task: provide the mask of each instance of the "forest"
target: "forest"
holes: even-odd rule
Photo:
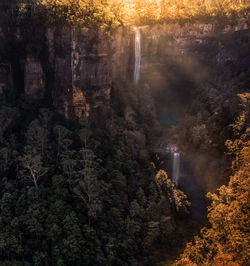
[[[200,22],[234,20],[237,18],[246,17],[249,13],[249,0],[156,0],[127,0],[123,1],[119,0],[1,0],[2,10],[5,10],[3,16],[10,18],[16,22],[25,21],[26,18],[35,17],[39,20],[51,24],[66,24],[83,25],[89,27],[93,27],[104,28],[109,30],[120,25],[144,25],[167,22],[171,22],[184,23],[190,21],[198,21]]]
[[[250,198],[250,42],[249,19],[250,2],[246,0],[125,0],[1,0],[0,9],[0,266],[7,266],[158,265],[194,266],[205,265],[245,266],[249,264]],[[135,75],[140,78],[135,83]]]

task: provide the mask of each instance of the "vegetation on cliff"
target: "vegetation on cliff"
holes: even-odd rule
[[[219,0],[215,1],[211,0],[180,0],[148,0],[144,1],[138,0],[127,0],[125,1],[117,0],[34,0],[14,0],[10,1],[4,1],[1,7],[8,11],[3,13],[3,16],[16,19],[20,22],[26,21],[30,17],[41,19],[50,24],[68,24],[96,28],[101,28],[108,31],[120,25],[143,25],[167,22],[175,22],[179,23],[192,22],[198,22],[229,21],[234,22],[235,18],[247,17],[249,13],[249,0]]]
[[[219,0],[215,1],[211,0],[162,0],[156,1],[149,0],[145,1],[137,0],[128,1],[123,1],[124,21],[132,21],[136,24],[142,25],[147,24],[152,24],[162,22],[175,22],[179,23],[192,22],[204,22],[221,21],[231,19],[247,15],[249,11],[249,1],[235,0]]]
[[[233,174],[230,178],[229,183],[220,187],[216,193],[208,193],[208,197],[211,201],[211,205],[208,209],[208,215],[209,225],[201,230],[200,235],[195,237],[193,241],[187,244],[181,259],[175,265],[247,265],[249,261],[249,232],[250,224],[249,220],[250,216],[250,197],[249,193],[250,189],[250,148],[249,133],[250,135],[249,120],[250,115],[249,110],[250,93],[240,94],[243,109],[240,115],[232,125],[236,138],[226,141],[229,152],[233,159],[232,167],[233,169]]]

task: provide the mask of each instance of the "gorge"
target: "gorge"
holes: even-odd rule
[[[2,266],[18,266],[119,265],[246,265],[247,236],[248,192],[247,164],[248,157],[249,111],[249,78],[250,42],[249,19],[245,17],[222,21],[163,21],[132,24],[124,23],[107,30],[112,17],[106,18],[102,8],[96,9],[90,5],[90,20],[88,25],[61,22],[61,15],[67,8],[58,9],[57,22],[49,23],[39,14],[38,18],[29,18],[38,9],[28,8],[28,18],[22,21],[0,20],[0,262]],[[72,3],[70,17],[80,12]],[[100,21],[105,18],[104,25],[94,24]],[[229,235],[224,227],[231,230]]]

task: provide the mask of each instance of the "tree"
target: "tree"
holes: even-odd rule
[[[233,141],[229,140],[226,142],[233,159],[232,165],[234,173],[230,178],[229,183],[220,187],[216,193],[208,193],[207,197],[211,200],[211,204],[208,209],[208,216],[210,227],[205,227],[200,231],[200,235],[195,237],[193,241],[188,243],[181,257],[181,260],[177,261],[175,265],[232,265],[247,265],[249,260],[248,248],[249,246],[250,210],[250,153],[249,128],[246,126],[241,135]],[[237,119],[235,128],[241,129]]]
[[[57,141],[56,156],[56,166],[58,165],[59,161],[59,159],[61,159],[65,157],[65,152],[66,154],[69,149],[69,148],[72,143],[71,136],[72,132],[63,126],[59,125],[58,125],[53,128],[53,131]]]
[[[178,214],[186,216],[189,213],[188,208],[190,206],[190,202],[187,200],[187,196],[180,190],[178,190],[168,177],[166,172],[163,170],[159,170],[156,175],[156,182],[163,196],[164,196],[169,199],[169,201],[172,206]]]
[[[24,176],[29,178],[33,183],[36,189],[38,189],[38,180],[42,177],[47,173],[49,169],[44,167],[43,164],[42,159],[40,154],[38,154],[36,150],[30,146],[26,146],[25,148],[24,146],[24,153],[19,159],[20,163],[24,170]]]
[[[48,128],[52,118],[52,114],[49,110],[45,108],[41,108],[39,111],[39,118],[35,120],[32,121],[29,125],[27,129],[26,137],[28,145],[33,146],[43,157],[45,152],[48,147],[49,137],[49,132]]]
[[[14,108],[6,107],[2,107],[0,111],[0,126],[1,124],[0,131],[0,143],[3,141],[4,135],[8,129],[9,131],[12,125],[13,126],[15,120],[17,119],[18,115],[17,110]]]
[[[83,148],[88,148],[88,144],[87,143],[92,133],[90,129],[88,128],[83,128],[79,130],[78,134],[80,139],[83,144]]]
[[[79,153],[80,158],[79,159],[79,164],[81,165],[75,173],[75,178],[71,182],[72,189],[75,194],[84,202],[88,210],[88,214],[89,218],[96,218],[97,214],[102,210],[102,196],[104,192],[108,189],[108,185],[102,180],[98,180],[98,176],[101,175],[102,171],[101,167],[99,165],[99,161],[91,150],[85,149],[81,149]]]
[[[35,120],[31,122],[27,130],[26,136],[27,140],[27,144],[33,147],[43,156],[46,148],[48,145],[48,137],[49,133],[46,127],[42,126],[40,122],[37,120]]]

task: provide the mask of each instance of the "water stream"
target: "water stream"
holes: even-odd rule
[[[188,199],[191,203],[190,214],[190,219],[197,222],[202,220],[206,214],[206,204],[204,192],[198,183],[197,178],[194,174],[192,170],[192,166],[185,157],[185,154],[179,151],[178,147],[174,145],[170,145],[170,146],[166,148],[166,169],[172,181],[178,189],[182,190],[188,197]]]
[[[137,28],[135,28],[135,57],[134,74],[134,83],[136,86],[139,82],[140,78],[141,58],[141,34],[139,29]]]
[[[180,168],[180,153],[178,152],[174,152],[173,157],[173,167],[172,180],[173,182],[176,186],[176,188],[179,184]]]

